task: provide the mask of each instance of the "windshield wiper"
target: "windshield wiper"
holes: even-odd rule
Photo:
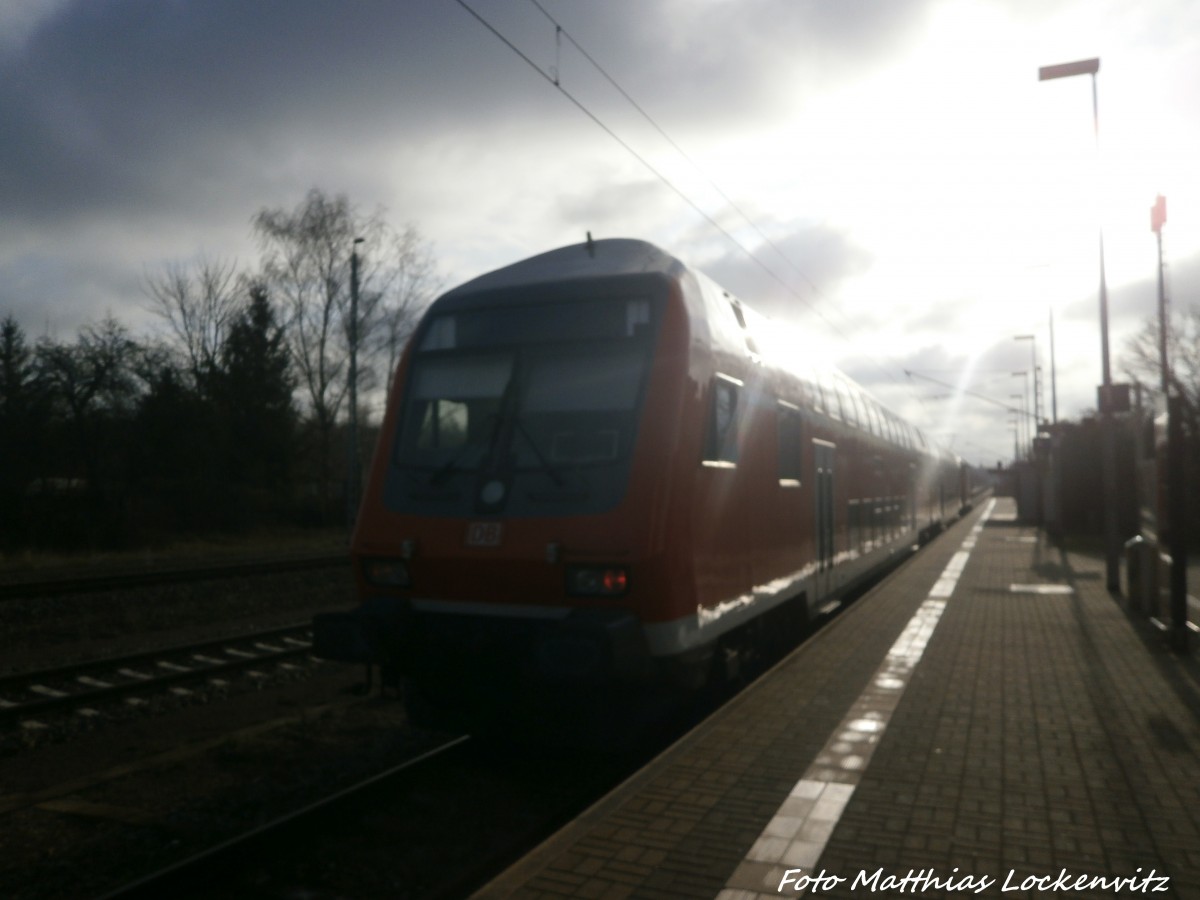
[[[519,416],[513,416],[513,423],[516,429],[525,439],[535,456],[540,466],[551,478],[557,487],[562,487],[566,484],[563,476],[548,460],[536,442],[528,432],[522,423]]]
[[[438,485],[457,472],[468,470],[459,467],[458,463],[470,449],[479,449],[480,445],[468,442],[463,444],[447,461],[436,468],[428,477],[425,484],[430,485]],[[492,422],[492,426],[488,441],[488,447],[493,444],[501,422],[501,417],[496,413],[491,413],[488,418]]]

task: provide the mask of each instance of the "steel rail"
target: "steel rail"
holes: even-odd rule
[[[0,700],[0,723],[29,718],[42,713],[80,706],[92,701],[109,699],[146,692],[179,683],[204,679],[216,673],[235,671],[307,654],[311,651],[311,642],[294,637],[309,631],[309,623],[297,624],[113,657],[89,660],[65,666],[12,674],[0,678],[0,694],[32,693],[45,683],[64,686],[50,689],[55,693],[18,701]],[[202,658],[207,653],[223,653],[231,647],[243,654],[222,659]],[[124,674],[121,670],[150,664],[157,668],[152,673]],[[97,677],[90,683],[80,679],[93,676],[119,677],[129,680],[109,684]],[[292,646],[277,648],[260,646],[266,641],[290,640]],[[173,661],[187,656],[186,665]]]
[[[407,776],[413,767],[440,757],[470,740],[471,735],[461,735],[398,765],[258,827],[244,834],[224,841],[197,854],[103,895],[99,900],[128,900],[192,895],[212,878],[214,872],[227,872],[237,868],[238,863],[291,828],[305,828],[331,814],[338,805],[359,802],[390,781]]]

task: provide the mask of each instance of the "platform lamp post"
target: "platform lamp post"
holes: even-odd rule
[[[1021,377],[1024,379],[1022,389],[1021,401],[1022,415],[1025,427],[1025,444],[1031,449],[1034,429],[1030,427],[1030,407],[1028,394],[1029,392],[1029,373],[1023,370],[1011,373],[1013,377]]]
[[[1159,194],[1151,211],[1151,226],[1157,242],[1157,281],[1159,332],[1159,345],[1161,389],[1165,400],[1169,393],[1170,383],[1170,371],[1168,353],[1168,335],[1164,275],[1162,229],[1166,222],[1166,198]]]
[[[1099,400],[1101,420],[1102,483],[1106,556],[1106,586],[1111,593],[1119,591],[1120,554],[1117,517],[1115,440],[1113,415],[1114,395],[1111,379],[1108,324],[1108,304],[1104,256],[1103,226],[1101,221],[1099,228],[1099,295],[1101,342],[1102,378]],[[1038,72],[1039,82],[1085,74],[1091,76],[1094,138],[1098,158],[1099,151],[1098,95],[1096,77],[1101,63],[1098,57],[1073,62],[1041,67]]]
[[[1033,404],[1032,408],[1035,438],[1041,421],[1041,411],[1039,381],[1039,368],[1037,360],[1036,336],[1032,334],[1016,335],[1013,339],[1019,341],[1027,340],[1031,342],[1031,370],[1033,374]]]
[[[1025,402],[1025,398],[1023,394],[1014,394],[1009,397],[1015,402],[1015,406],[1014,410],[1016,415],[1018,449],[1023,448],[1025,444],[1025,417],[1024,412]],[[1020,459],[1020,453],[1019,449],[1016,458]]]
[[[1052,425],[1057,425],[1057,406],[1055,350],[1053,306],[1051,306],[1049,312],[1050,369],[1051,399],[1051,419]]]
[[[357,391],[358,310],[359,278],[359,266],[358,245],[364,242],[364,237],[353,238],[351,258],[350,291],[348,396],[349,400],[349,441],[346,478],[347,482],[346,501],[348,528],[353,531],[356,516],[361,479],[359,457]]]
[[[1188,544],[1186,532],[1187,491],[1182,428],[1183,402],[1182,394],[1172,376],[1168,352],[1168,325],[1164,277],[1162,230],[1167,218],[1165,198],[1159,194],[1151,211],[1151,227],[1157,238],[1159,343],[1161,387],[1167,411],[1167,508],[1168,550],[1171,560],[1169,576],[1169,592],[1171,616],[1171,644],[1178,651],[1187,652],[1190,647],[1190,630],[1187,606],[1187,570]]]

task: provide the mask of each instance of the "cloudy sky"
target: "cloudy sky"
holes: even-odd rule
[[[203,256],[254,268],[258,257],[249,219],[263,207],[293,208],[313,186],[419,228],[432,245],[447,286],[525,256],[594,235],[648,238],[708,272],[751,306],[816,334],[845,370],[896,409],[972,460],[993,462],[1012,453],[1013,431],[1006,411],[936,384],[940,380],[1007,403],[1024,385],[1012,372],[1031,368],[1031,344],[1013,336],[1034,333],[1044,377],[1049,372],[1049,315],[1055,314],[1058,416],[1071,419],[1092,405],[1100,376],[1097,237],[1102,223],[1110,294],[1114,377],[1119,380],[1126,339],[1155,308],[1156,253],[1148,209],[1160,192],[1169,198],[1165,243],[1172,303],[1200,303],[1200,3],[1179,0],[465,0],[511,47],[455,0],[0,0],[0,316],[13,313],[31,336],[62,338],[110,313],[141,335],[155,329],[142,286],[148,274]],[[1096,153],[1088,76],[1038,83],[1039,66],[1099,56],[1100,152]]]

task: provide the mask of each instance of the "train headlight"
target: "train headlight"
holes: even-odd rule
[[[571,596],[596,597],[605,597],[624,596],[628,591],[628,570],[622,567],[606,566],[594,567],[572,566],[567,568],[567,594]]]
[[[366,559],[362,563],[362,570],[366,581],[371,585],[381,587],[406,588],[411,586],[410,576],[405,561],[398,559],[377,559]]]

